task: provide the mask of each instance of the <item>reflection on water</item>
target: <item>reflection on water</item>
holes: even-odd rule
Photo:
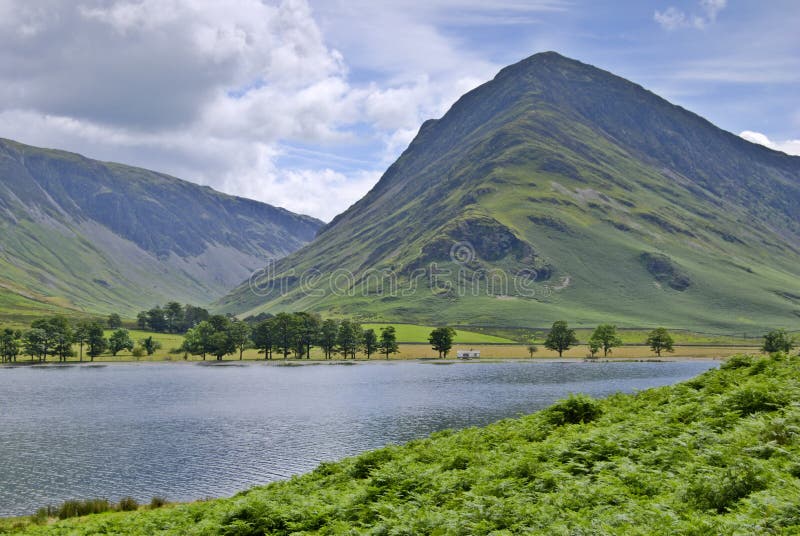
[[[251,364],[245,366],[205,367],[188,364],[144,364],[101,367],[34,367],[0,368],[0,516],[32,513],[37,507],[73,498],[105,497],[113,500],[129,495],[144,501],[157,494],[178,501],[231,494],[246,488],[310,470],[323,460],[333,460],[388,444],[402,442],[446,428],[463,428],[535,411],[574,391],[598,396],[668,384],[686,379],[714,366],[713,362],[637,363],[459,363],[448,367],[419,362],[373,363],[345,367],[326,365],[291,367]]]

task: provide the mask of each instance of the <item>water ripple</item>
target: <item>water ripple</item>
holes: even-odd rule
[[[28,514],[40,506],[74,498],[105,497],[115,501],[128,494],[144,502],[157,495],[180,501],[226,495],[313,469],[322,461],[334,460],[391,443],[399,443],[443,429],[480,425],[540,409],[571,392],[585,392],[598,396],[673,383],[691,377],[713,366],[711,362],[577,364],[541,363],[467,364],[445,367],[410,362],[374,363],[355,367],[327,366],[279,367],[259,364],[231,367],[198,367],[169,364],[93,367],[24,367],[0,369],[0,516]]]

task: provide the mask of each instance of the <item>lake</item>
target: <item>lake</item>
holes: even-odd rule
[[[105,497],[114,500],[130,495],[143,502],[158,494],[174,502],[221,496],[311,470],[322,461],[334,460],[391,443],[404,442],[443,429],[481,425],[535,411],[572,392],[584,392],[598,397],[620,391],[627,392],[683,381],[717,365],[713,361],[629,363],[479,362],[445,364],[406,362],[282,366],[260,363],[202,366],[194,364],[117,364],[106,366],[63,366],[0,368],[0,516],[31,514],[39,507],[73,498]]]

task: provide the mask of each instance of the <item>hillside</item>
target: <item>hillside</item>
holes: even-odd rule
[[[797,381],[800,365],[797,358],[737,358],[686,383],[598,401],[578,395],[531,416],[504,420],[484,428],[434,434],[431,438],[389,447],[337,463],[324,463],[312,473],[245,492],[234,497],[133,513],[100,514],[44,526],[28,525],[28,521],[6,521],[0,528],[12,533],[27,528],[28,534],[215,534],[238,535],[275,534],[568,534],[795,534],[800,527],[800,467],[796,461],[800,455],[800,392]]]
[[[668,325],[693,329],[760,329],[766,326],[793,326],[800,319],[800,159],[746,141],[628,81],[600,69],[551,53],[542,53],[502,70],[493,80],[462,96],[441,119],[427,121],[401,157],[389,168],[371,192],[324,228],[313,243],[280,261],[260,279],[256,293],[247,283],[217,303],[221,311],[247,314],[288,309],[310,309],[353,315],[372,321],[391,320],[519,326],[544,325],[560,317],[584,326],[610,320],[626,326]]]
[[[113,311],[126,314],[170,299],[203,304],[222,296],[270,258],[282,257],[313,239],[322,222],[255,201],[224,195],[214,190],[151,171],[113,163],[95,161],[76,154],[32,147],[0,138],[0,309],[5,315],[35,316],[44,311],[75,309],[99,313]]]

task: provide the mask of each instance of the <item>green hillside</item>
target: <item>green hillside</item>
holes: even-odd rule
[[[258,202],[225,195],[211,189],[143,169],[92,160],[73,153],[35,148],[0,138],[0,313],[4,316],[26,315],[33,310],[72,309],[100,313],[107,312],[130,313],[171,299],[206,304],[234,287],[268,259],[284,256],[312,240],[322,222]]]
[[[323,229],[313,243],[282,260],[253,285],[246,284],[216,303],[221,311],[249,314],[290,309],[311,309],[361,317],[365,321],[405,321],[509,326],[544,325],[562,317],[579,326],[609,321],[638,328],[657,325],[712,330],[796,325],[800,320],[800,160],[748,142],[620,77],[553,53],[543,53],[501,70],[495,79],[463,96],[441,119],[425,122],[413,142],[367,195]]]
[[[244,492],[232,498],[129,513],[100,514],[40,527],[13,519],[0,524],[8,533],[27,529],[28,534],[160,534],[191,535],[386,534],[487,535],[534,534],[695,535],[718,534],[797,534],[800,529],[800,394],[798,357],[763,358],[735,357],[722,366],[685,383],[597,401],[581,396],[572,397],[536,414],[457,432],[446,431],[402,446],[393,446],[336,463],[325,463],[310,474]]]

